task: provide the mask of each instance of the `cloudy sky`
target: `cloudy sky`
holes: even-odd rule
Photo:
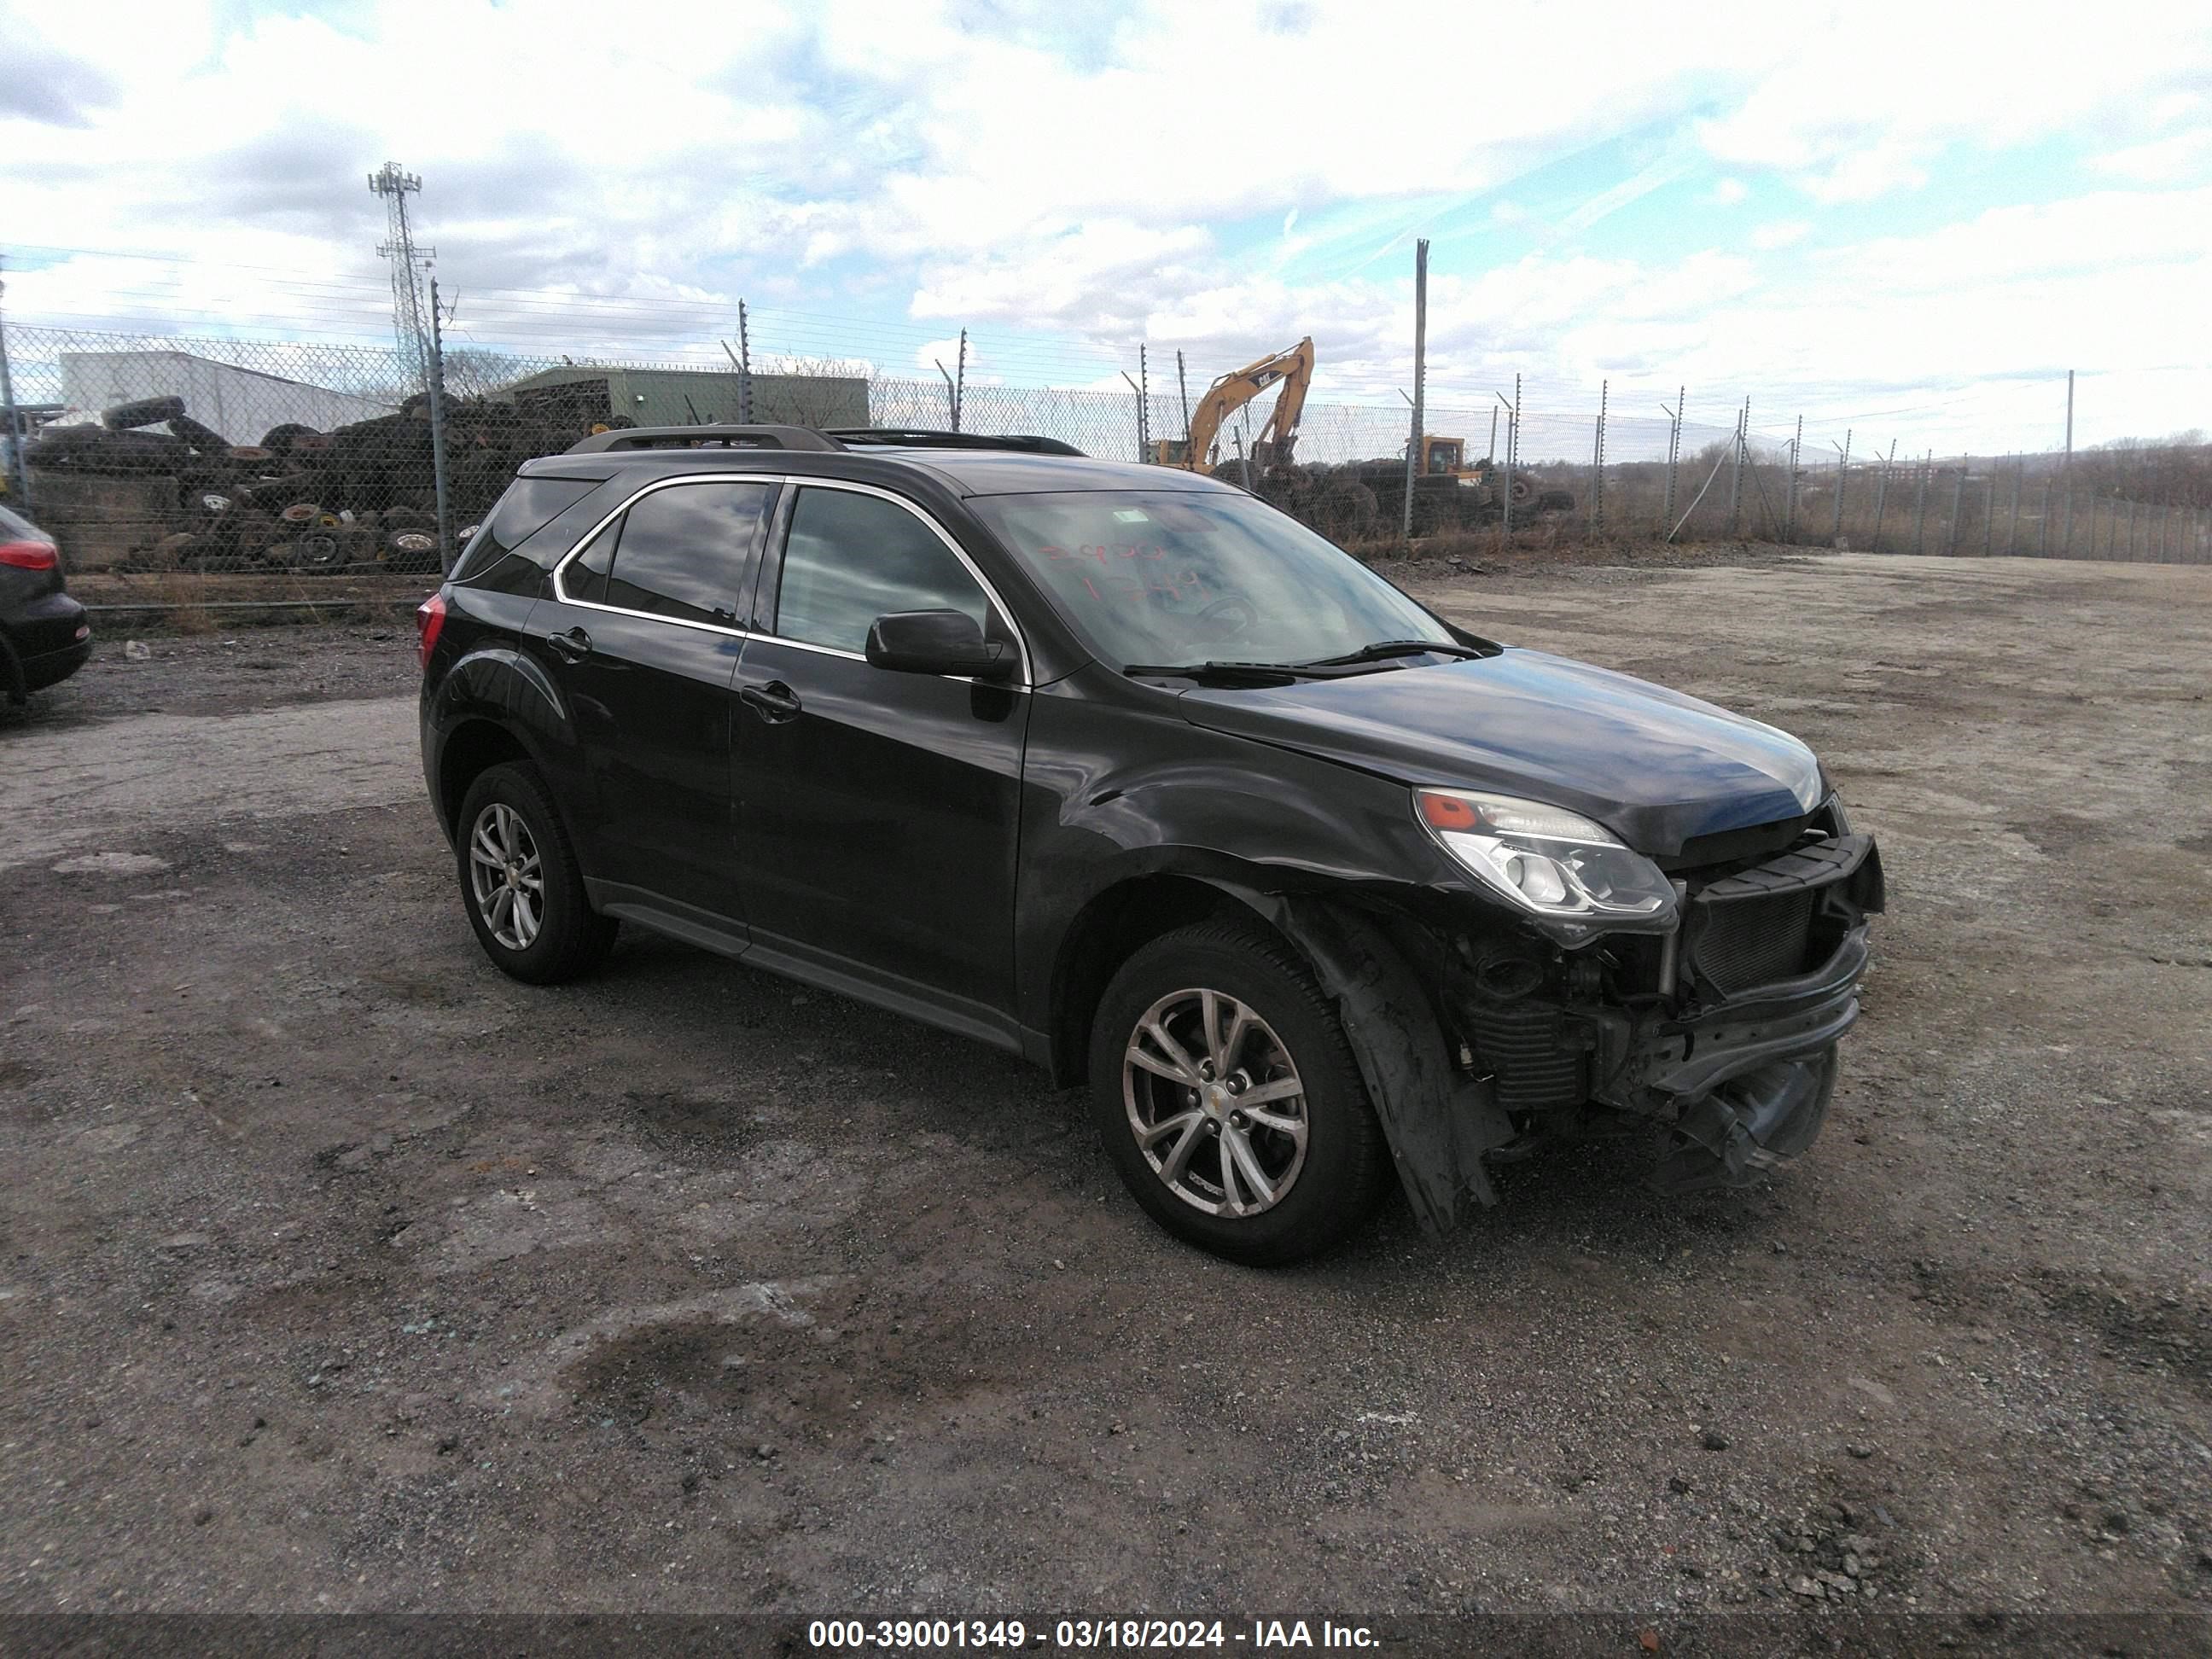
[[[111,0],[0,3],[0,233],[10,321],[255,336],[389,338],[382,211],[364,176],[389,157],[423,176],[417,215],[461,342],[529,351],[716,356],[744,297],[759,350],[925,374],[967,326],[974,375],[1020,384],[1115,385],[1148,341],[1156,370],[1183,349],[1195,381],[1310,332],[1321,355],[1316,401],[1389,402],[1410,382],[1413,240],[1431,239],[1431,401],[1474,410],[1521,373],[1534,409],[1581,411],[1608,380],[1615,409],[1648,416],[1687,382],[1692,413],[1719,422],[1747,394],[1757,428],[1921,449],[2045,447],[2063,438],[2065,370],[2081,371],[2077,442],[2212,424],[2212,12],[2203,4],[1636,5],[1211,0],[1132,7],[980,0],[836,5],[454,0]]]

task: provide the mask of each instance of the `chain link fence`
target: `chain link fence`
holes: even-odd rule
[[[29,509],[81,572],[336,574],[440,570],[440,470],[428,400],[391,349],[353,344],[129,335],[17,325],[7,331],[17,407],[32,428],[21,453]],[[1455,404],[1449,389],[1428,398],[1429,452],[1413,494],[1413,533],[1503,540],[1669,537],[1684,541],[1741,538],[1904,552],[2212,562],[2212,449],[2188,443],[2004,458],[1802,459],[1800,441],[1753,430],[1746,408],[1728,425],[1537,407],[1539,394]],[[878,374],[865,364],[781,361],[758,368],[531,356],[470,348],[444,351],[444,489],[453,542],[464,540],[525,459],[559,452],[595,428],[739,422],[1024,433],[1054,437],[1103,458],[1149,460],[1148,442],[1182,439],[1188,417],[1178,394],[937,383]],[[1383,550],[1401,545],[1410,412],[1384,405],[1307,404],[1291,468],[1255,453],[1264,398],[1223,429],[1214,465],[1354,549]]]

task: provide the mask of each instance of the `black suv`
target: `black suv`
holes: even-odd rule
[[[526,466],[420,615],[425,776],[482,948],[507,974],[550,983],[597,964],[624,920],[1019,1053],[1091,1091],[1106,1146],[1139,1203],[1173,1232],[1237,1261],[1282,1263],[1325,1247],[1365,1216],[1395,1170],[1417,1217],[1436,1231],[1493,1195],[1486,1165],[1553,1136],[1642,1135],[1662,1188],[1741,1183],[1810,1144],[1826,1116],[1883,884],[1874,842],[1852,831],[1813,753],[1784,732],[1624,675],[1481,638],[1443,621],[1340,550],[1241,489],[1188,471],[1098,461],[1046,439],[744,426],[608,432]]]

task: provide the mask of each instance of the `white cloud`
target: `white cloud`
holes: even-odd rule
[[[1577,406],[1602,377],[1762,387],[1838,409],[1936,379],[2034,369],[2057,349],[2142,377],[2212,360],[2190,282],[2203,283],[2202,190],[2113,190],[1845,249],[1807,253],[1827,207],[1878,201],[1942,178],[1948,155],[2095,131],[2105,152],[2089,164],[2112,180],[2188,186],[2212,163],[2212,45],[2184,7],[2112,16],[2087,29],[2073,7],[2033,5],[1996,27],[1966,9],[1863,6],[1812,19],[1726,0],[1689,30],[1652,29],[1644,13],[1513,1],[1402,15],[1366,4],[1143,3],[1120,13],[919,1],[799,9],[732,0],[666,0],[649,32],[609,31],[597,0],[367,0],[337,15],[239,17],[226,0],[164,0],[118,28],[111,8],[1,5],[0,222],[24,244],[177,251],[179,265],[92,257],[11,276],[10,310],[383,337],[388,330],[380,210],[361,177],[389,155],[424,174],[424,234],[478,339],[717,360],[741,292],[756,303],[755,352],[863,357],[932,374],[951,331],[969,324],[1005,377],[1119,378],[1103,365],[1185,347],[1195,380],[1313,332],[1322,349],[1322,397],[1389,396],[1404,378],[1412,320],[1406,243],[1429,216],[1467,204],[1465,247],[1526,245],[1546,180],[1523,175],[1630,137],[1642,170],[1591,185],[1559,226],[1577,246],[1472,270],[1440,258],[1432,274],[1431,352],[1437,385],[1476,402],[1518,368]],[[1607,216],[1695,170],[1717,173],[1703,205],[1768,204],[1782,179],[1804,194],[1804,214],[1725,233],[1729,246],[1662,258],[1603,240]],[[1224,103],[1224,86],[1314,88],[1326,117],[1267,100]],[[1317,247],[1362,247],[1314,276]],[[1240,251],[1231,225],[1281,228]],[[1067,349],[1017,341],[1024,331],[1074,342]]]
[[[1680,180],[1691,171],[1693,159],[1686,154],[1677,153],[1665,155],[1569,212],[1561,222],[1564,229],[1580,232],[1659,189]]]
[[[1698,125],[1706,149],[1723,164],[1784,172],[1821,202],[1863,201],[1920,184],[1943,147],[1958,143],[1992,149],[2047,137],[2092,131],[2123,131],[2174,118],[2212,75],[2212,38],[2197,8],[2147,4],[2110,6],[2091,26],[2072,0],[2036,0],[2008,8],[2000,21],[1984,9],[1887,0],[1806,19],[1790,52],[1729,109]]]
[[[1916,188],[1926,183],[1929,175],[1908,143],[1884,141],[1836,157],[1829,165],[1800,173],[1799,181],[1805,192],[1819,202],[1829,204],[1869,202],[1897,191]]]
[[[2110,151],[2091,159],[2088,165],[2098,172],[2133,181],[2147,183],[2173,183],[2212,172],[2212,125],[2175,133],[2169,137]]]

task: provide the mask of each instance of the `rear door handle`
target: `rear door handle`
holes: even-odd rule
[[[739,689],[739,697],[769,724],[781,723],[795,718],[801,711],[801,701],[787,684],[780,681],[771,681],[762,684],[745,684]]]
[[[592,647],[591,637],[580,625],[564,634],[557,633],[547,636],[546,644],[555,655],[571,664],[580,662],[591,653]]]

